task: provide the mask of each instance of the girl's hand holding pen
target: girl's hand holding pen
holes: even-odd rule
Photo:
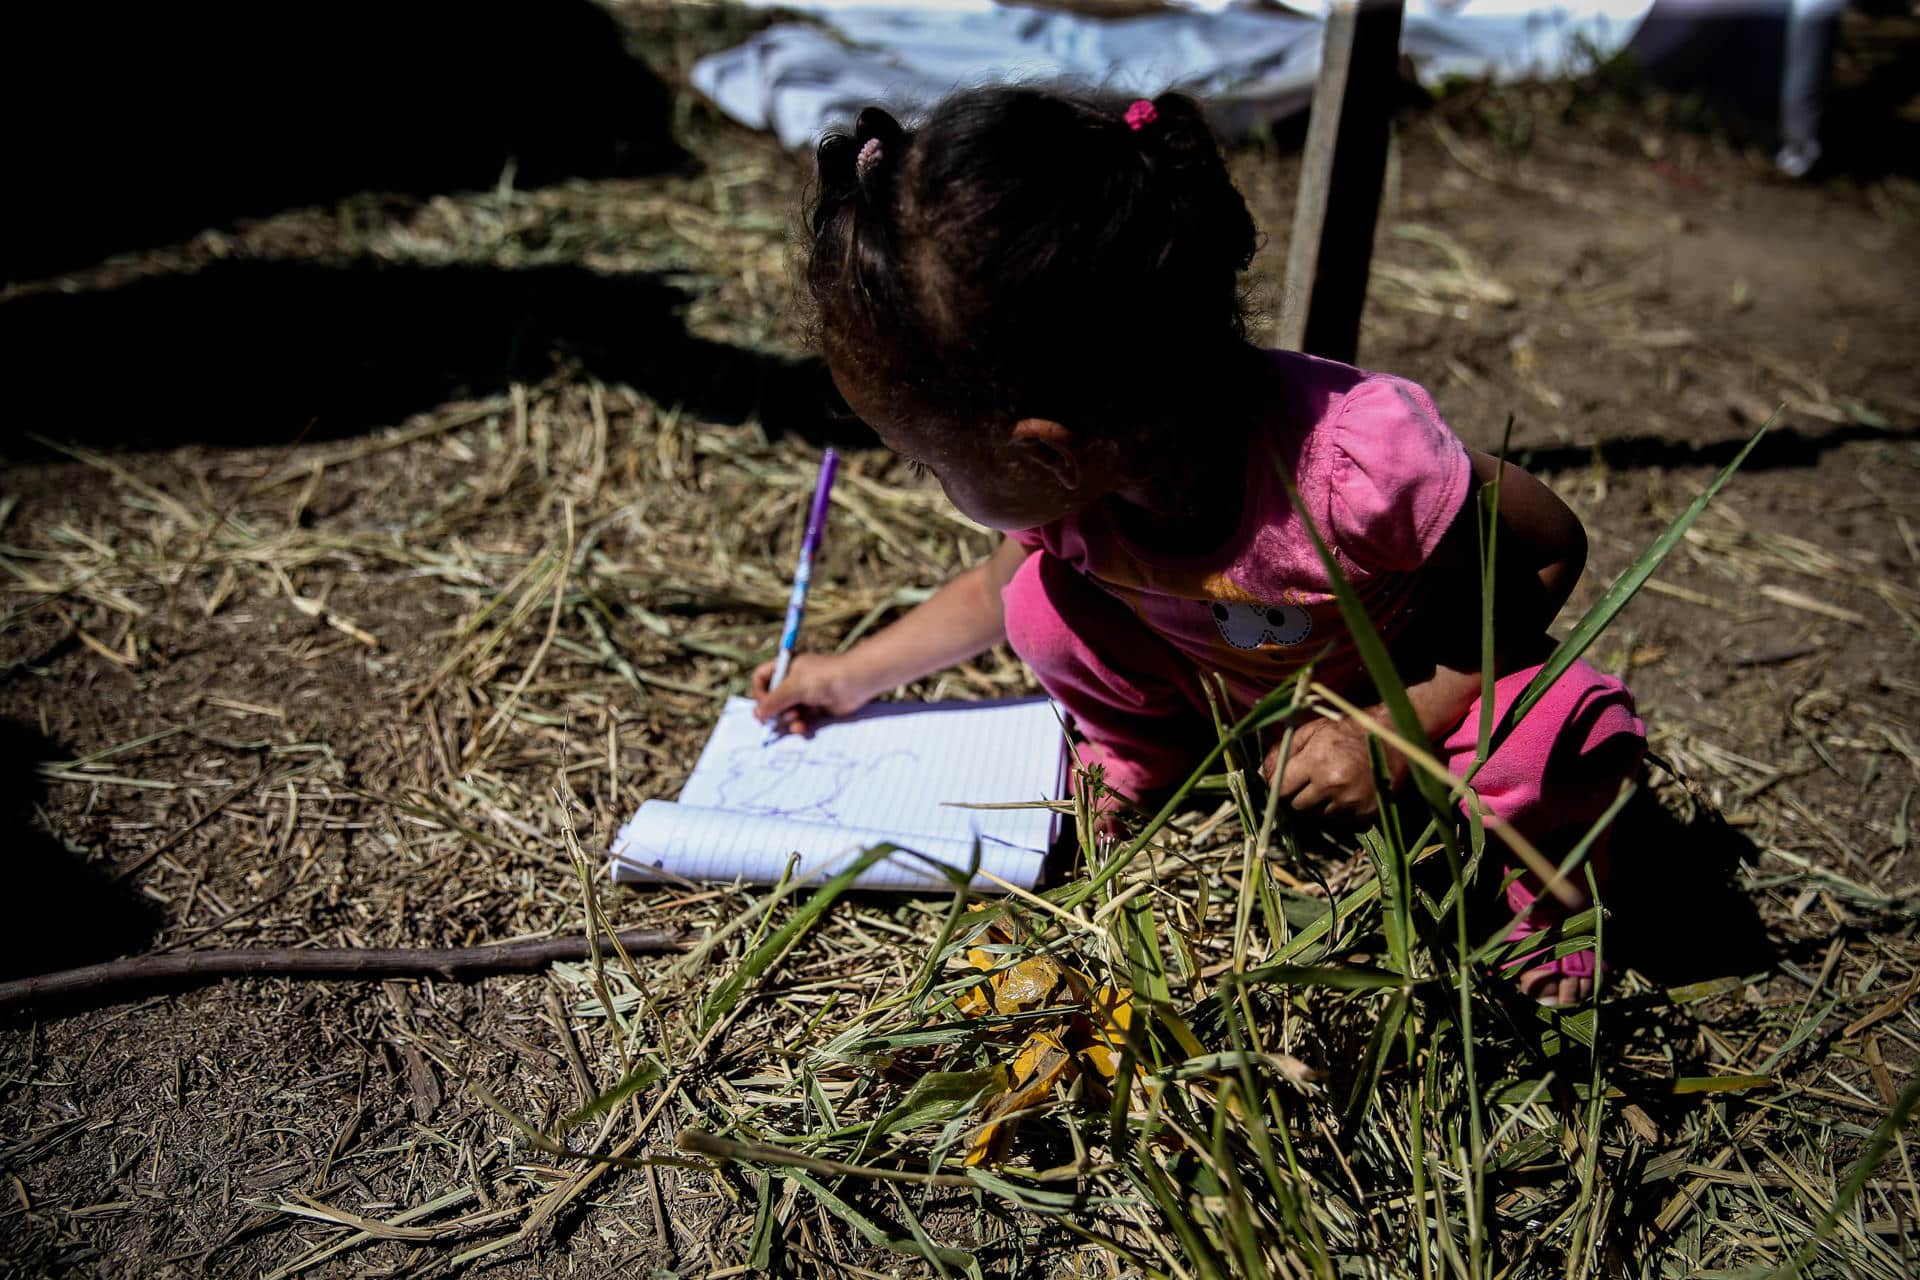
[[[869,701],[873,695],[859,678],[862,663],[848,655],[808,655],[795,655],[786,674],[776,687],[770,687],[777,662],[768,660],[753,671],[751,685],[756,717],[764,723],[807,735],[826,718],[849,714]]]

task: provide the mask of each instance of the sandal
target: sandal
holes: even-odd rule
[[[1500,974],[1520,980],[1524,989],[1531,984],[1535,1000],[1545,1007],[1560,1007],[1581,1003],[1591,996],[1605,970],[1593,949],[1585,949],[1554,957],[1551,948],[1542,948],[1499,965]],[[1565,918],[1565,908],[1555,899],[1541,897],[1534,885],[1538,883],[1530,874],[1516,877],[1506,887],[1507,906],[1516,914],[1527,913],[1507,934],[1508,941],[1521,939],[1551,928]],[[1585,990],[1574,990],[1572,999],[1566,999],[1562,991],[1568,979]]]

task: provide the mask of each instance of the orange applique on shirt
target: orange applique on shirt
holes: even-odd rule
[[[1326,646],[1308,643],[1317,635],[1324,641],[1340,633],[1337,609],[1329,596],[1312,597],[1297,590],[1287,590],[1280,599],[1265,602],[1221,571],[1186,574],[1176,569],[1146,564],[1130,556],[1105,559],[1091,579],[1202,666],[1226,674],[1252,697],[1284,679]]]

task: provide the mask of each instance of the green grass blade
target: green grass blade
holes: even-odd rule
[[[1228,744],[1251,730],[1264,727],[1286,714],[1285,707],[1294,699],[1299,680],[1297,672],[1264,696],[1211,747],[1184,781],[1165,801],[1144,828],[1086,879],[1050,891],[1046,896],[1068,910],[1075,910],[1093,897],[1132,861],[1173,817],[1212,767],[1227,752]]]
[[[1477,742],[1479,760],[1485,760],[1490,753],[1494,719],[1494,686],[1496,675],[1495,591],[1500,497],[1505,465],[1514,425],[1513,416],[1508,414],[1493,482],[1480,488],[1478,529],[1482,554],[1480,569],[1481,591],[1481,700]]]
[[[771,1171],[762,1171],[756,1189],[756,1209],[749,1243],[748,1264],[757,1274],[765,1274],[771,1271],[777,1240],[773,1191],[776,1177]]]
[[[1638,791],[1637,785],[1628,783],[1623,785],[1610,805],[1594,822],[1556,868],[1556,877],[1567,875],[1572,869],[1584,866],[1588,852],[1601,835],[1606,831]],[[1526,910],[1511,917],[1487,943],[1472,953],[1468,963],[1477,963],[1495,950],[1509,943],[1509,934],[1532,909],[1530,905]]]
[[[866,850],[847,867],[822,884],[796,912],[793,918],[762,940],[734,972],[720,983],[702,1006],[699,1027],[704,1032],[732,1010],[754,980],[781,954],[811,928],[859,875],[900,848],[890,843],[882,843]]]
[[[1911,1119],[1920,1103],[1920,1077],[1907,1083],[1884,1119],[1875,1128],[1855,1164],[1812,1232],[1796,1251],[1767,1276],[1765,1280],[1780,1280],[1789,1275],[1802,1274],[1822,1242],[1834,1231],[1843,1215],[1850,1209],[1886,1156],[1898,1133]]]
[[[1330,947],[1337,934],[1337,930],[1363,908],[1376,900],[1380,893],[1380,882],[1376,879],[1365,882],[1332,904],[1327,912],[1299,930],[1290,942],[1273,953],[1275,963],[1287,963],[1297,960],[1313,945],[1325,940]]]
[[[1387,941],[1391,967],[1396,973],[1411,974],[1415,940],[1411,864],[1398,818],[1399,812],[1389,779],[1383,743],[1371,736],[1366,744],[1380,806],[1375,826],[1362,836],[1362,842],[1373,861],[1382,889],[1382,927]]]
[[[882,1116],[874,1127],[877,1134],[890,1134],[927,1125],[944,1123],[957,1116],[969,1114],[990,1095],[1004,1092],[1008,1086],[1006,1069],[997,1066],[968,1070],[930,1072],[917,1079],[902,1102]]]
[[[1574,1232],[1569,1256],[1590,1272],[1595,1270],[1593,1252],[1599,1245],[1598,1233],[1590,1230],[1591,1219],[1587,1211],[1596,1196],[1602,1126],[1606,1105],[1601,1054],[1599,1014],[1605,970],[1605,958],[1603,931],[1604,910],[1598,910],[1595,917],[1594,936],[1594,959],[1595,985],[1589,1010],[1593,1015],[1591,1038],[1586,1041],[1590,1058],[1585,1136],[1577,1174],[1578,1188],[1573,1216]],[[1585,867],[1590,892],[1596,905],[1600,903],[1598,883],[1590,864]]]
[[[549,1135],[557,1139],[586,1121],[605,1113],[632,1095],[646,1088],[666,1074],[659,1063],[649,1060],[636,1067],[612,1087],[576,1110],[559,1120]]]
[[[1132,1172],[1143,1190],[1158,1209],[1162,1220],[1175,1236],[1187,1260],[1205,1280],[1214,1280],[1225,1275],[1221,1259],[1196,1225],[1188,1216],[1179,1193],[1161,1169],[1152,1151],[1143,1138],[1136,1152]]]
[[[1533,933],[1517,938],[1508,938],[1503,935],[1480,948],[1474,955],[1473,962],[1500,968],[1534,951],[1550,951],[1555,959],[1576,951],[1590,948],[1592,933],[1598,914],[1596,909],[1590,908],[1571,915]]]
[[[894,1199],[899,1212],[922,1256],[928,1259],[943,1278],[952,1273],[942,1260],[943,1256],[952,1253],[936,1246],[912,1211],[899,1187],[891,1183],[887,1186]],[[977,1259],[969,1254],[963,1269],[972,1280],[984,1280]]]
[[[1159,938],[1159,931],[1149,895],[1141,894],[1129,899],[1120,909],[1125,929],[1130,985],[1135,994],[1156,1005],[1167,1005],[1173,1000]]]
[[[1640,555],[1622,573],[1552,653],[1541,670],[1509,710],[1502,724],[1505,730],[1518,723],[1554,683],[1583,654],[1644,585],[1770,429],[1778,413],[1777,409],[1679,517]]]
[[[1409,984],[1407,978],[1401,974],[1357,964],[1318,966],[1300,966],[1285,964],[1270,964],[1239,974],[1222,974],[1218,980],[1223,987],[1246,985],[1267,985],[1285,987],[1311,987],[1344,992],[1362,992],[1405,989]]]
[[[1409,996],[1403,990],[1391,999],[1369,1037],[1342,1120],[1343,1144],[1349,1145],[1368,1109],[1378,1092],[1379,1081],[1389,1054],[1398,1036],[1408,1010]]]
[[[969,1272],[970,1255],[965,1251],[935,1247],[908,1233],[904,1233],[847,1202],[809,1174],[789,1168],[781,1175],[800,1184],[825,1208],[850,1226],[871,1244],[899,1254],[923,1258],[944,1273],[947,1267]]]
[[[1257,1275],[1262,1273],[1259,1227],[1251,1213],[1251,1204],[1237,1170],[1238,1145],[1230,1132],[1239,1089],[1237,1079],[1220,1080],[1209,1140],[1210,1168],[1218,1171],[1223,1180],[1217,1196],[1209,1196],[1203,1201],[1212,1219],[1212,1234],[1226,1246],[1228,1261],[1237,1261],[1235,1275]]]
[[[970,886],[979,867],[981,853],[980,838],[976,832],[971,842],[968,866],[963,873],[957,871],[952,873],[956,883],[954,896],[939,934],[928,949],[920,972],[911,986],[913,1011],[918,1015],[924,1015],[930,992],[940,976],[940,966],[947,953],[947,949],[971,900]]]
[[[1431,745],[1381,636],[1328,549],[1282,462],[1276,458],[1275,464],[1289,498],[1326,571],[1339,612],[1355,644],[1357,654],[1391,718],[1396,730],[1409,742],[1425,751]],[[1422,793],[1439,813],[1450,811],[1444,789],[1437,780],[1422,776],[1420,769],[1411,772]]]

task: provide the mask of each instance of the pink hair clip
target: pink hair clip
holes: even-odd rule
[[[876,137],[868,140],[861,148],[856,157],[856,168],[858,175],[864,178],[883,158],[882,142]]]
[[[1142,98],[1134,101],[1125,111],[1125,119],[1130,128],[1137,132],[1159,119],[1157,109],[1150,100]]]

